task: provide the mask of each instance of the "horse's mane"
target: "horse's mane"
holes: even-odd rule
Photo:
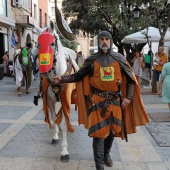
[[[57,55],[62,56],[66,55],[64,53],[64,48],[63,47],[65,46],[63,46],[59,37],[59,35],[54,28],[53,31],[51,28],[50,31],[52,35],[57,37],[58,53]]]
[[[16,54],[14,55],[20,54],[21,50],[22,49],[16,49],[14,54]]]

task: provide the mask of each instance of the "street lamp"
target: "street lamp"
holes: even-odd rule
[[[136,6],[133,10],[133,13],[134,19],[139,19],[140,13],[140,8],[138,8],[137,4]]]
[[[139,19],[140,15],[140,7],[139,9],[137,4],[133,10],[133,18],[135,19]],[[128,13],[130,14],[131,9],[131,5],[130,0],[124,0],[124,6],[128,8]]]

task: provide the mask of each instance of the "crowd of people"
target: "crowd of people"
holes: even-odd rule
[[[169,110],[170,108],[170,62],[168,57],[164,51],[164,47],[163,46],[159,46],[161,47],[158,47],[158,52],[157,52],[154,54],[153,54],[150,49],[147,54],[144,55],[139,51],[136,52],[134,57],[132,58],[131,63],[132,67],[138,83],[140,86],[141,82],[141,79],[143,71],[143,68],[145,68],[147,78],[148,76],[151,81],[151,75],[154,70],[156,77],[156,87],[157,91],[156,95],[157,95],[162,98],[165,103],[168,103]],[[144,63],[144,67],[143,65]]]
[[[164,103],[167,103],[170,110],[170,64],[168,60],[168,56],[166,55],[164,51],[164,47],[162,46],[161,45],[158,49],[158,53],[155,54],[155,57],[153,61],[154,66],[153,70],[154,69],[156,73],[156,78],[157,94],[161,97],[162,97]]]
[[[158,48],[158,52],[154,53],[156,54],[151,54],[151,51],[148,51],[148,54],[145,55],[144,58],[146,73],[146,77],[151,76],[151,71],[155,71],[156,79],[156,87],[157,91],[156,95],[157,95],[163,99],[163,102],[167,103],[170,110],[170,62],[168,57],[164,51],[164,47],[163,46],[159,46]],[[152,58],[151,56],[153,56],[153,60]]]

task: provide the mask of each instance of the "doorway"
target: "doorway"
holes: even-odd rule
[[[4,34],[2,33],[0,33],[0,63],[1,65],[3,61],[2,58],[5,52],[4,49],[5,49],[4,44],[5,46],[4,41]]]

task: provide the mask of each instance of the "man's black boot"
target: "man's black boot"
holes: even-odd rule
[[[104,157],[104,140],[99,138],[93,138],[93,148],[94,158],[96,166],[96,170],[104,170],[104,159],[103,161]]]
[[[114,138],[114,137],[113,133],[110,133],[108,137],[104,140],[104,162],[106,166],[111,167],[113,166],[113,162],[109,154],[111,149]]]

